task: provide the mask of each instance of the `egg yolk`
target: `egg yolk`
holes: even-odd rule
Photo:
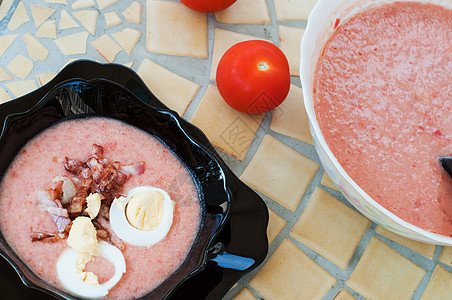
[[[130,199],[126,207],[126,216],[129,223],[134,227],[140,230],[149,231],[154,230],[162,222],[164,210],[164,196],[158,191],[147,190],[138,193],[132,197]]]

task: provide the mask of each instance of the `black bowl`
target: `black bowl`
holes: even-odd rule
[[[266,231],[268,220],[268,211],[262,199],[238,179],[223,162],[205,136],[199,129],[187,122],[160,102],[147,88],[138,76],[131,70],[119,65],[103,65],[88,61],[78,61],[67,66],[49,83],[37,90],[16,100],[0,105],[0,124],[3,124],[0,139],[0,177],[2,177],[16,154],[31,138],[52,125],[70,118],[80,118],[90,116],[101,116],[117,119],[142,129],[157,138],[171,150],[185,165],[197,185],[202,208],[202,217],[200,230],[187,258],[180,268],[163,283],[144,297],[155,299],[175,299],[191,297],[195,299],[219,299],[244,275],[256,267],[264,260],[268,250]],[[13,267],[24,284],[34,290],[25,288],[20,282],[11,277],[11,269],[5,261],[0,262],[0,276],[5,296],[17,298],[45,298],[49,295],[62,299],[74,299],[71,295],[48,284],[30,270],[11,249],[0,232],[0,253]]]

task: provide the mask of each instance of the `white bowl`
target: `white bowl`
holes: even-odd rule
[[[397,1],[383,0],[362,1],[356,0],[319,0],[308,19],[307,27],[301,42],[300,76],[303,89],[304,101],[309,120],[310,129],[316,150],[323,165],[329,176],[349,202],[360,212],[374,222],[391,231],[408,238],[427,243],[441,245],[452,246],[452,238],[427,231],[405,221],[387,210],[368,195],[352,180],[339,163],[329,148],[320,129],[314,110],[313,99],[313,84],[316,67],[321,51],[333,32],[336,18],[342,23],[353,15],[365,9]],[[419,2],[436,4],[448,8],[452,8],[452,2],[448,0],[417,1]]]

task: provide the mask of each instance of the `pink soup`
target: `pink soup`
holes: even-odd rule
[[[39,209],[36,192],[45,190],[52,185],[52,180],[55,176],[68,174],[62,164],[65,157],[83,160],[89,156],[93,144],[101,145],[104,150],[104,156],[113,161],[118,161],[126,165],[141,161],[146,162],[144,174],[131,176],[122,188],[124,194],[133,187],[147,185],[158,187],[168,192],[175,204],[173,224],[168,234],[162,241],[149,247],[138,247],[125,243],[126,247],[122,252],[126,263],[126,271],[119,282],[110,291],[106,298],[115,299],[128,299],[140,297],[157,287],[183,263],[193,243],[199,229],[201,209],[196,187],[191,176],[179,159],[158,140],[146,133],[122,122],[104,118],[90,118],[62,122],[45,131],[31,141],[22,149],[13,162],[2,181],[0,188],[0,224],[3,235],[13,249],[35,273],[53,285],[63,288],[57,273],[56,263],[61,252],[68,247],[66,239],[53,243],[37,241],[33,242],[30,237],[30,228],[56,233],[57,227],[48,213]],[[114,271],[111,264],[98,260],[88,264],[87,270],[92,271],[98,276],[101,283],[111,277]]]
[[[341,165],[350,176],[367,194],[384,207],[402,219],[426,230],[452,237],[452,180],[439,164],[438,157],[452,154],[452,11],[435,5],[412,2],[396,2],[362,12],[339,26],[327,44],[318,64],[315,80],[315,110],[320,127],[328,145]]]

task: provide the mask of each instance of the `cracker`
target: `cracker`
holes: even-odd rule
[[[0,104],[3,103],[7,102],[8,101],[13,99],[10,96],[4,89],[0,88]]]
[[[57,74],[57,72],[53,72],[49,73],[44,73],[38,74],[36,75],[39,83],[41,87],[42,86],[44,85],[53,79]]]
[[[304,105],[302,89],[294,85],[291,84],[289,94],[280,106],[274,109],[271,122],[270,129],[274,131],[302,141],[307,143],[313,145],[312,137],[310,131],[308,117]]]
[[[209,85],[191,120],[194,125],[200,127],[215,147],[219,149],[242,162],[248,151],[263,118],[265,114],[252,115],[239,112],[230,107],[223,99],[219,93],[217,87],[213,85]]]
[[[8,24],[8,29],[11,30],[15,30],[24,24],[30,21],[30,18],[25,7],[25,5],[23,1],[21,1],[17,6]]]
[[[7,66],[8,69],[17,77],[24,79],[26,78],[33,68],[33,62],[29,59],[25,57],[20,54],[18,54]]]
[[[119,1],[120,0],[97,0],[97,1],[99,8],[99,9],[103,9],[107,8],[107,7],[112,5]]]
[[[295,76],[299,76],[300,54],[300,46],[301,40],[305,30],[301,28],[289,27],[280,25],[279,28],[279,37],[280,41],[279,46],[285,55],[288,60],[289,64],[290,71],[290,75]]]
[[[223,23],[244,24],[271,24],[271,20],[266,0],[239,0],[231,6],[221,11],[215,12],[215,16],[218,21]]]
[[[0,67],[0,81],[6,81],[14,79],[12,75],[6,70],[4,68]]]
[[[248,185],[269,197],[288,209],[293,212],[297,208],[302,197],[319,168],[318,164],[300,154],[279,141],[267,133],[253,158],[244,171],[240,178]]]
[[[15,0],[4,0],[1,2],[0,9],[0,20],[1,20],[6,16],[7,16],[10,9],[14,1]]]
[[[110,63],[114,61],[117,54],[121,51],[122,51],[121,47],[112,40],[108,35],[105,34],[99,38],[91,43],[92,47],[108,62]]]
[[[95,0],[76,0],[72,5],[72,9],[75,10],[88,7],[92,7],[96,5],[94,1]]]
[[[79,25],[64,8],[62,11],[61,9],[61,15],[60,19],[59,28],[61,30],[79,27]]]
[[[130,56],[133,50],[141,35],[141,32],[137,30],[130,28],[126,28],[123,30],[112,34],[112,36],[125,51],[126,53]]]
[[[25,43],[29,54],[32,59],[36,61],[37,60],[46,60],[48,55],[49,51],[46,47],[33,36],[29,33],[25,33],[23,37]]]
[[[165,54],[204,58],[208,58],[207,31],[207,15],[204,13],[200,13],[190,9],[180,3],[148,0],[146,7],[147,11],[146,46],[146,51]]]
[[[13,34],[13,35],[0,36],[0,57],[1,57],[18,36],[17,34]]]
[[[48,7],[43,7],[35,4],[31,4],[30,8],[33,19],[36,27],[38,27],[42,25],[55,11],[56,10]]]
[[[37,33],[36,31],[36,36],[40,37],[49,38],[54,38],[54,40],[57,36],[57,27],[56,22],[55,20],[51,20],[46,22],[38,29]]]
[[[54,40],[55,43],[64,55],[86,54],[86,45],[89,34],[88,32],[80,32],[75,34],[74,34],[59,38],[59,39]]]
[[[7,83],[5,85],[13,94],[16,98],[20,97],[33,91],[37,89],[38,87],[36,84],[35,80],[31,79],[33,80],[24,80]]]
[[[67,0],[44,0],[44,2],[54,4],[60,4],[67,5]]]
[[[139,24],[141,23],[142,13],[142,5],[136,1],[132,3],[122,14],[127,22]]]
[[[295,1],[291,0],[274,0],[275,7],[277,19],[281,21],[300,20],[307,20],[310,13],[313,8],[316,4],[318,0],[299,0]]]
[[[118,14],[114,11],[113,12],[105,13],[104,15],[106,24],[106,28],[110,28],[111,27],[122,23],[122,21]]]
[[[93,36],[95,35],[96,25],[97,25],[98,11],[96,10],[79,10],[81,11],[77,11],[73,12],[74,17],[90,32]]]
[[[137,70],[138,75],[141,77],[148,87],[156,96],[156,97],[171,109],[175,110],[180,116],[183,116],[186,110],[196,95],[200,87],[199,85],[175,74],[146,58],[145,58]]]
[[[217,67],[220,60],[224,53],[232,46],[237,43],[242,41],[260,39],[255,37],[221,29],[215,29],[214,47],[213,52],[212,63],[212,67],[210,76],[210,80],[215,81]]]

